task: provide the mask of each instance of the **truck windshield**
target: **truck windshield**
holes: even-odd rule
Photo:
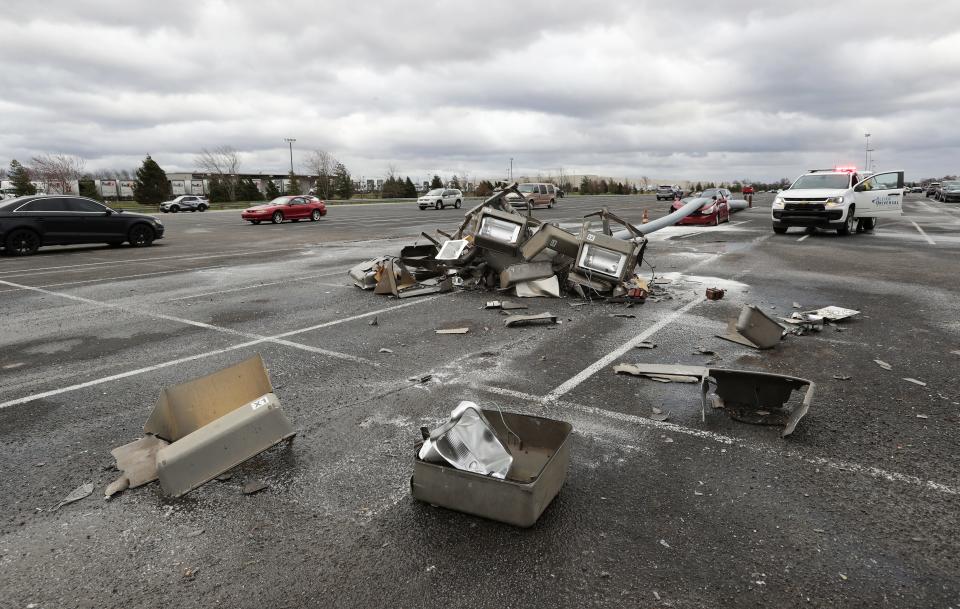
[[[849,174],[844,173],[842,174],[811,174],[802,176],[791,186],[789,190],[807,189],[848,189],[850,181]]]

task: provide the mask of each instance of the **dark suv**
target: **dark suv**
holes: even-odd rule
[[[20,256],[34,254],[41,246],[56,245],[106,243],[115,246],[128,242],[135,247],[148,246],[155,240],[163,237],[164,227],[158,219],[148,215],[111,209],[94,200],[83,197],[62,195],[23,196],[0,202],[0,241],[7,254]]]

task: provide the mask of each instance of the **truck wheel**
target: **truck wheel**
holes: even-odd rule
[[[778,226],[774,225],[773,228],[774,233],[782,235],[787,233],[788,227]]]
[[[552,209],[553,208],[555,204],[555,200],[553,199],[551,199],[548,205],[548,208]]]
[[[852,234],[856,231],[857,223],[855,216],[855,209],[851,206],[847,213],[846,219],[843,225],[837,229],[838,235],[845,236]]]
[[[863,218],[858,221],[858,232],[874,231],[877,223],[877,218]]]

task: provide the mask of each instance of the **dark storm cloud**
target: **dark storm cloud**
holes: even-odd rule
[[[90,168],[132,166],[149,152],[169,169],[189,170],[198,149],[226,144],[242,151],[246,170],[282,170],[286,163],[283,137],[296,136],[298,149],[323,148],[346,160],[357,174],[378,175],[391,163],[414,176],[438,171],[500,176],[512,155],[523,172],[565,170],[633,177],[780,178],[816,164],[863,161],[863,132],[872,132],[876,159],[914,172],[914,177],[956,172],[960,87],[960,5],[931,2],[810,2],[787,6],[754,2],[521,2],[293,3],[234,2],[9,2],[0,20],[4,83],[0,97],[0,164],[50,151],[84,155]]]

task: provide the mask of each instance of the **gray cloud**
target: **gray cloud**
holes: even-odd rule
[[[226,144],[241,150],[247,171],[283,171],[288,164],[283,137],[294,136],[300,149],[325,148],[346,161],[356,175],[379,175],[391,163],[415,177],[437,172],[500,176],[513,156],[521,172],[565,170],[628,177],[763,179],[794,175],[808,166],[863,161],[863,132],[871,132],[880,168],[906,168],[913,178],[959,172],[955,127],[960,117],[960,5],[932,1],[810,2],[788,6],[738,0],[721,3],[704,1],[563,3],[551,1],[466,3],[446,1],[358,3],[167,2],[145,5],[111,0],[89,3],[8,1],[0,21],[4,82],[0,96],[0,164],[48,151],[83,155],[89,168],[133,167],[148,152],[169,170],[190,170],[198,149]]]

